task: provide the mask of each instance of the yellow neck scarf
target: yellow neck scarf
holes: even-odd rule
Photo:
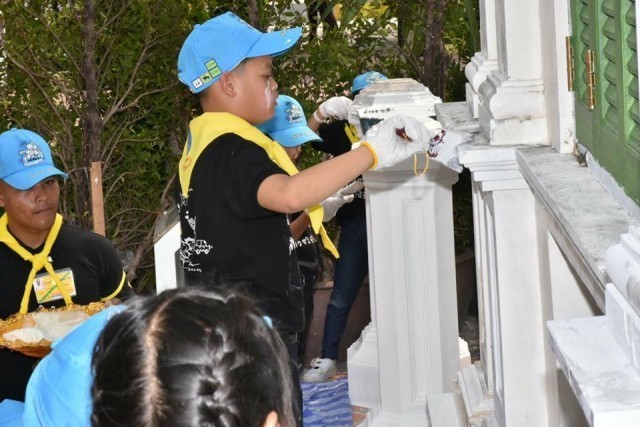
[[[205,148],[219,136],[228,133],[234,133],[245,139],[258,145],[265,150],[270,159],[290,175],[294,175],[299,172],[282,147],[249,123],[242,119],[229,113],[205,113],[190,121],[190,140],[188,140],[179,163],[179,179],[183,196],[187,198],[189,185],[194,166],[198,158]],[[338,258],[338,253],[322,224],[323,211],[321,206],[315,205],[307,210],[310,218],[312,227],[315,233],[319,234],[325,248]]]
[[[27,314],[31,291],[36,274],[44,267],[51,276],[62,295],[66,305],[74,304],[70,296],[62,284],[60,279],[54,270],[48,258],[52,247],[57,237],[63,222],[61,214],[57,214],[53,225],[47,237],[43,250],[37,254],[33,254],[23,248],[8,230],[8,218],[6,212],[0,219],[0,242],[5,244],[26,261],[32,262],[32,268],[28,277],[20,307],[20,314]]]

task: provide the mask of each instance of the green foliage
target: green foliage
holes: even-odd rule
[[[95,0],[95,46],[95,59],[88,67],[95,70],[99,132],[90,133],[91,98],[87,88],[90,76],[85,63],[88,41],[84,15],[88,1],[61,2],[54,0],[7,0],[2,2],[1,18],[5,29],[0,54],[0,131],[15,126],[33,129],[51,142],[55,156],[72,178],[64,185],[61,209],[70,222],[88,225],[91,219],[87,201],[89,193],[87,178],[91,160],[100,160],[103,167],[103,181],[108,235],[120,250],[129,252],[138,263],[136,286],[140,289],[153,282],[151,247],[154,221],[170,201],[161,197],[170,192],[168,185],[176,171],[177,158],[186,135],[188,121],[196,113],[195,100],[176,78],[177,53],[194,24],[230,9],[249,21],[250,10],[257,10],[262,29],[302,26],[304,31],[301,45],[290,53],[275,59],[275,70],[280,92],[288,94],[299,100],[309,115],[321,101],[337,94],[347,94],[354,76],[372,68],[393,77],[408,77],[421,80],[426,71],[422,68],[427,30],[423,22],[424,2],[365,0],[340,1],[342,22],[336,27],[323,22],[317,27],[310,25],[303,6],[289,0],[260,0],[244,2],[195,0]],[[471,0],[448,0],[444,41],[449,58],[447,93],[438,95],[447,100],[464,99],[464,66],[477,47],[468,28],[477,28],[476,12],[469,10]],[[301,162],[306,167],[323,160],[322,154],[305,147]],[[90,158],[94,149],[98,154],[97,159]],[[397,43],[399,32],[403,45]]]

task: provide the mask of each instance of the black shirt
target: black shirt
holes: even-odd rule
[[[319,237],[314,232],[312,227],[308,226],[302,234],[299,239],[295,241],[296,249],[296,254],[298,261],[300,272],[305,278],[310,277],[317,277],[322,274],[324,267],[323,269],[322,249]],[[300,215],[298,214],[292,216],[292,220],[294,220]],[[305,283],[305,287],[307,285],[313,287],[313,284]]]
[[[351,150],[352,143],[347,135],[345,131],[345,126],[349,126],[348,121],[344,120],[337,120],[332,122],[320,125],[318,133],[322,140],[312,142],[313,148],[326,153],[330,154],[335,157],[345,153]],[[364,188],[354,194],[354,200],[349,203],[345,203],[338,211],[336,215],[336,219],[339,225],[345,220],[357,218],[357,219],[366,220],[365,193]],[[357,180],[362,181],[361,175]]]
[[[260,305],[273,320],[279,330],[287,334],[300,332],[304,324],[301,282],[295,250],[295,244],[290,232],[287,215],[262,208],[258,203],[257,194],[260,185],[268,176],[286,173],[272,161],[261,147],[230,132],[220,136],[206,147],[197,159],[191,176],[187,198],[180,196],[178,206],[181,224],[181,247],[180,254],[188,285],[232,286],[239,283],[247,285],[247,291],[257,298]]]
[[[71,269],[76,287],[76,295],[72,297],[73,302],[83,305],[98,301],[115,293],[122,282],[124,274],[122,264],[115,249],[109,240],[97,234],[74,226],[62,225],[58,236],[51,249],[50,256],[54,270]],[[32,263],[23,260],[20,256],[4,244],[0,242],[0,318],[4,319],[19,311],[27,279],[31,270]],[[27,382],[38,359],[0,347],[0,401],[7,398],[23,401]],[[120,298],[131,295],[133,292],[126,281],[116,296]],[[27,311],[34,311],[39,307],[33,287]],[[65,301],[61,299],[56,301],[44,303],[44,307],[62,307]],[[44,244],[40,248],[32,249],[22,246],[33,254],[41,252]]]

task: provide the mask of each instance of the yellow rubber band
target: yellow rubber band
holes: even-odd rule
[[[367,142],[362,140],[361,145],[366,147],[371,153],[374,159],[374,161],[372,165],[370,166],[369,170],[372,170],[377,166],[378,162],[378,157],[376,153],[374,148]]]
[[[417,161],[418,153],[414,153],[413,156],[413,165],[414,175],[416,176],[420,176],[424,175],[427,171],[429,167],[430,161],[430,157],[427,151],[425,150],[424,152],[426,160],[426,162],[425,166],[423,170],[419,172],[417,170]]]

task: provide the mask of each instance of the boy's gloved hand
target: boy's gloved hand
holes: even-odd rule
[[[428,149],[430,141],[434,134],[414,118],[405,116],[393,116],[372,127],[365,135],[360,144],[354,144],[352,148],[356,148],[361,144],[367,147],[372,153],[374,157],[374,162],[370,169],[373,170],[393,165],[402,161],[409,157],[413,154]]]
[[[329,99],[320,104],[318,111],[322,119],[325,120],[330,117],[334,117],[340,120],[346,120],[348,117],[348,107],[352,104],[352,100],[346,97],[342,96],[337,96]]]
[[[340,207],[347,203],[353,202],[355,193],[363,188],[364,184],[360,181],[356,180],[344,187],[321,203],[323,210],[323,222],[328,222],[335,216]]]

